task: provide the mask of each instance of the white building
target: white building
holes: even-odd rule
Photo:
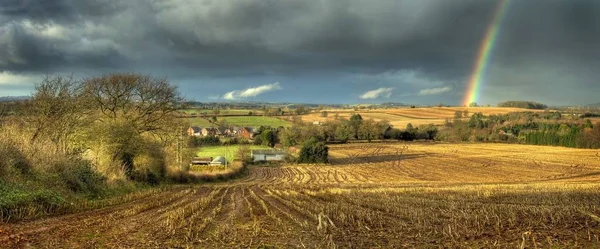
[[[223,156],[217,156],[210,164],[211,166],[215,166],[226,165],[227,161]]]
[[[255,162],[262,161],[284,161],[287,155],[287,153],[283,151],[273,150],[254,150],[250,152],[253,159]]]

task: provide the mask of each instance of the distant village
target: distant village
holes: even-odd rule
[[[209,136],[222,137],[232,137],[243,138],[249,140],[253,139],[256,133],[257,129],[253,127],[242,127],[220,128],[208,127],[190,126],[187,131],[189,136],[198,137],[205,137]],[[285,160],[288,154],[286,152],[279,150],[272,149],[270,150],[252,150],[250,155],[253,162],[280,162]],[[191,165],[205,165],[216,166],[227,165],[227,160],[222,155],[215,158],[211,157],[194,157],[191,161]]]
[[[253,139],[257,128],[251,127],[237,127],[237,126],[229,128],[200,127],[198,126],[191,126],[187,129],[187,133],[189,136],[202,137],[210,136],[225,137],[235,137],[249,139]]]

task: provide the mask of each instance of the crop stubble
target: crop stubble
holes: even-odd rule
[[[600,227],[600,160],[595,151],[550,147],[498,144],[364,144],[336,145],[331,147],[332,163],[328,165],[291,165],[279,167],[250,167],[248,175],[241,179],[225,183],[174,186],[118,204],[91,211],[27,222],[0,225],[0,245],[46,247],[206,247],[210,248],[274,246],[281,247],[412,247],[425,245],[455,247],[469,246],[480,247],[578,247],[599,246]]]

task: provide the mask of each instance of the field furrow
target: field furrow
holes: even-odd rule
[[[600,164],[595,151],[559,148],[493,144],[398,144],[379,145],[340,145],[330,146],[332,163],[327,165],[290,165],[274,167],[251,166],[246,177],[230,182],[177,186],[131,196],[100,209],[33,221],[0,225],[0,247],[23,247],[46,248],[73,247],[159,248],[170,247],[217,248],[253,248],[262,247],[289,248],[458,247],[600,247]]]

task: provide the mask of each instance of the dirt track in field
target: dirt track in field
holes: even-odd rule
[[[391,248],[429,246],[519,247],[523,242],[527,246],[600,246],[600,220],[596,219],[600,211],[600,161],[592,151],[545,147],[502,145],[352,145],[332,146],[330,153],[334,159],[332,165],[322,166],[251,167],[245,177],[231,182],[223,183],[174,186],[154,194],[141,197],[125,203],[80,213],[13,224],[0,225],[0,247],[65,248],[170,248],[174,247],[211,248],[256,248],[262,245],[280,248],[354,248],[377,247]]]

